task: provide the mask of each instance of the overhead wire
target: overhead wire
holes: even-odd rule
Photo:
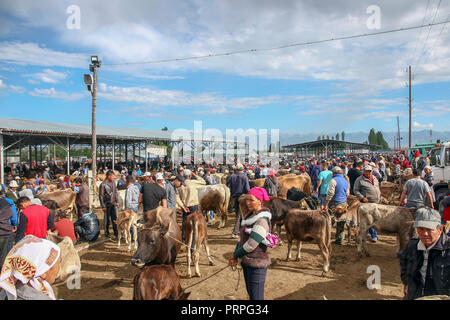
[[[432,28],[432,24],[433,24],[439,10],[440,5],[442,0],[439,0],[438,4],[436,8],[435,14],[429,28],[427,36],[422,49],[422,52],[418,58],[416,65],[413,69],[413,74],[414,74],[420,64],[420,62],[422,57],[425,52],[425,48]]]
[[[425,24],[425,20],[427,13],[430,2],[430,0],[428,0],[425,12],[422,23],[422,28],[420,28],[420,30],[419,35],[417,39],[415,48],[413,53],[411,57],[411,59],[412,59],[414,58],[419,44],[420,43],[420,39],[424,24]],[[413,60],[411,62],[412,65]]]
[[[275,47],[251,49],[245,49],[239,50],[220,53],[216,53],[198,56],[185,57],[181,58],[176,58],[156,60],[148,61],[132,62],[114,63],[103,63],[103,66],[137,65],[144,64],[152,64],[174,62],[202,59],[221,56],[228,56],[243,53],[252,53],[256,52],[276,50],[299,46],[304,46],[328,42],[344,40],[367,37],[404,31],[416,29],[423,28],[423,25],[409,27],[376,32],[372,33],[355,35],[347,36],[311,41],[296,43],[288,44]],[[448,21],[444,21],[435,23],[433,18],[433,22],[427,25],[431,28],[433,26],[440,25],[448,23]]]
[[[426,64],[427,61],[434,49],[438,40],[443,32],[443,31],[445,28],[446,24],[445,23],[442,27],[440,32],[436,38],[431,49],[427,54],[425,57],[423,64]],[[449,21],[450,23],[450,12],[446,19],[448,23]]]

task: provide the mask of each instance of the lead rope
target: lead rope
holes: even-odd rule
[[[227,265],[206,278],[201,280],[196,283],[189,286],[183,289],[185,290],[189,288],[193,287],[207,280],[216,275],[224,270],[229,267],[228,262],[224,263],[227,263]],[[241,268],[239,268],[236,263],[235,267],[231,267],[232,271],[238,271],[238,277],[237,284],[235,288],[235,291],[237,291],[239,287],[240,283],[240,276]],[[188,250],[191,250],[199,252],[200,251],[199,249],[195,249],[189,246],[175,238],[167,234],[167,236],[175,241],[188,248]],[[218,260],[223,262],[223,260],[213,255],[208,255],[208,258],[213,257]]]

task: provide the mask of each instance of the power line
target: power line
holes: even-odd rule
[[[429,28],[426,40],[425,40],[421,55],[419,57],[417,63],[416,61],[416,66],[414,69],[413,74],[417,68],[420,64],[420,61],[425,51],[426,44],[428,40],[432,27],[430,24],[430,28]],[[439,0],[439,2],[436,8],[435,14],[431,23],[433,24],[436,17],[442,0]]]
[[[426,56],[424,61],[423,64],[427,64],[426,63],[428,59],[431,55],[431,54],[434,49],[437,42],[437,41],[441,35],[443,31],[445,28],[446,24],[444,24],[439,34],[435,40],[435,41],[431,49]],[[447,21],[449,21],[450,17],[450,13],[447,18]]]
[[[427,13],[430,1],[431,0],[428,0],[425,12],[422,23],[422,28],[420,28],[419,36],[418,37],[415,48],[413,53],[412,58],[414,58],[417,49],[420,41],[420,37],[422,32],[425,21],[425,20]],[[411,63],[413,62],[412,60]]]
[[[222,56],[226,56],[243,53],[259,52],[264,51],[268,51],[288,48],[290,47],[311,45],[316,44],[334,41],[344,40],[386,34],[422,28],[424,26],[420,25],[416,26],[377,32],[366,34],[355,35],[312,41],[307,42],[297,43],[288,44],[276,47],[253,49],[246,49],[222,53],[218,53],[205,55],[180,58],[165,59],[159,60],[136,62],[114,63],[108,64],[104,62],[103,66],[113,66],[128,65],[151,64],[173,62],[191,60],[201,59]],[[437,25],[445,24],[449,22],[445,21],[434,23],[434,19],[432,23],[426,25],[431,27]]]

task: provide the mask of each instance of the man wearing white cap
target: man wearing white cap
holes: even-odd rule
[[[10,199],[11,199],[16,205],[19,198],[18,191],[17,193],[18,183],[14,180],[10,182],[9,187],[6,193],[6,197]]]
[[[422,207],[416,210],[416,217],[414,225],[418,234],[418,238],[414,237],[410,240],[404,249],[398,253],[401,270],[401,278],[404,285],[404,300],[410,300],[425,296],[438,295],[450,295],[450,237],[443,231],[444,227],[441,223],[441,217],[438,211],[430,208]]]
[[[354,193],[362,203],[379,203],[380,201],[381,195],[379,187],[379,182],[377,178],[372,174],[373,168],[369,165],[365,165],[364,168],[363,175],[357,178],[354,185],[353,191]],[[372,227],[370,227],[369,232],[372,242],[377,242],[378,238],[376,230]]]
[[[167,208],[176,209],[176,192],[175,188],[170,181],[165,180],[163,173],[158,172],[157,174],[156,172],[155,178],[156,182],[163,188],[164,188],[166,192]]]

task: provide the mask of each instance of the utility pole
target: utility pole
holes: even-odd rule
[[[92,97],[92,178],[90,182],[89,180],[91,191],[92,189],[93,200],[95,196],[94,191],[94,187],[96,182],[97,172],[97,168],[96,164],[97,160],[96,154],[97,150],[96,129],[96,115],[97,93],[97,73],[98,69],[101,65],[101,61],[98,60],[98,56],[91,56],[91,63],[89,66],[89,70],[93,73],[93,77],[89,74],[84,74],[84,81],[88,89],[91,93]]]
[[[398,148],[401,149],[401,139],[400,135],[399,120],[399,116],[397,116],[397,120],[398,134]]]
[[[409,150],[411,147],[411,66],[409,66]]]

